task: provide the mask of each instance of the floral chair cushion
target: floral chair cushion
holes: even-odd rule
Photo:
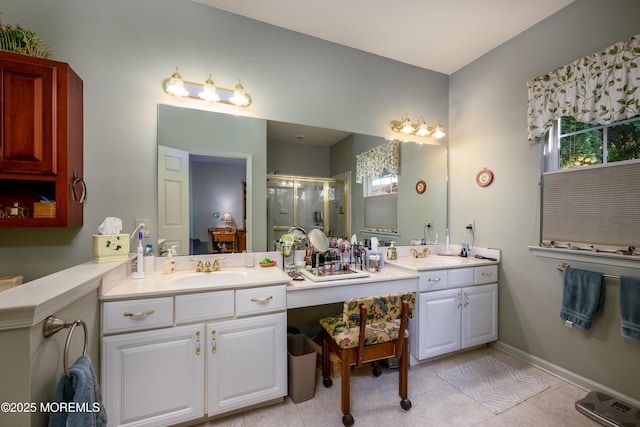
[[[365,345],[377,344],[398,339],[398,335],[402,301],[406,300],[409,304],[409,317],[412,317],[415,304],[415,297],[413,293],[400,293],[388,295],[346,300],[344,304],[343,314],[341,314],[320,319],[320,324],[336,342],[340,348],[353,348],[358,346],[360,320],[359,307],[363,302],[367,308],[367,315],[365,331]],[[405,338],[410,334],[405,330]]]

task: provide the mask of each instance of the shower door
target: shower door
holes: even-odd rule
[[[268,239],[267,246],[269,250],[275,249],[275,242],[291,227],[302,227],[307,233],[314,228],[320,229],[329,236],[344,237],[348,236],[346,182],[342,180],[308,177],[276,175],[267,175],[267,205]]]

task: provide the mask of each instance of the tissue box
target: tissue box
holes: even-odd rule
[[[94,262],[100,263],[111,262],[125,261],[129,260],[130,238],[129,234],[105,235],[92,234]]]

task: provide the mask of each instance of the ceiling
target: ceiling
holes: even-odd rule
[[[324,146],[330,146],[342,140],[352,133],[341,131],[302,125],[296,125],[288,123],[273,121],[267,121],[267,140],[277,142]]]
[[[318,2],[295,0],[193,0],[213,7],[280,27],[412,65],[449,75],[568,5],[575,0],[343,0],[325,0]]]

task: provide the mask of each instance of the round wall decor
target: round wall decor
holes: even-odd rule
[[[493,173],[492,171],[485,168],[479,172],[476,177],[476,182],[479,186],[484,187],[490,185],[493,179]]]
[[[426,190],[426,186],[427,188],[425,181],[421,180],[419,180],[416,184],[416,192],[419,194],[423,194]]]

